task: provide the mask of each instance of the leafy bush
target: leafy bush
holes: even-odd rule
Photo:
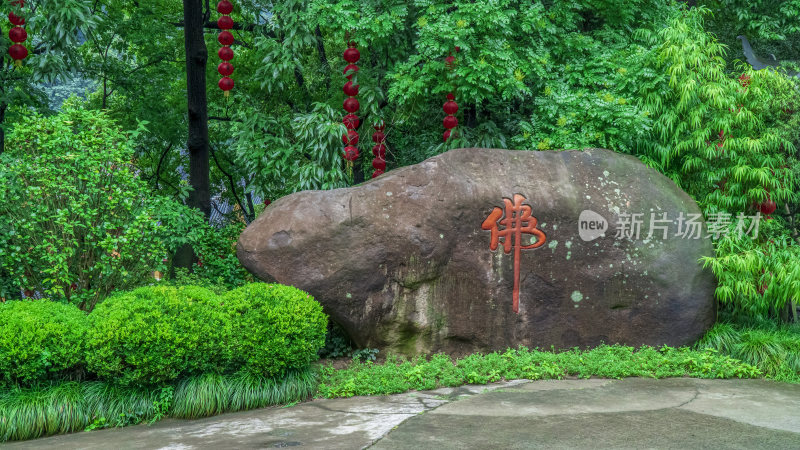
[[[163,226],[159,237],[170,254],[174,254],[183,244],[189,244],[197,256],[199,261],[192,266],[191,276],[184,273],[180,274],[175,267],[176,279],[170,282],[178,285],[183,284],[201,285],[211,288],[230,289],[253,281],[253,278],[241,264],[236,255],[236,242],[245,225],[241,223],[232,223],[218,229],[209,224],[201,212],[170,201],[163,201],[155,216]]]
[[[230,361],[231,323],[217,296],[207,289],[189,286],[176,288],[165,287],[145,287],[110,297],[96,308],[90,316],[91,328],[88,334],[89,351],[87,355],[88,369],[103,379],[123,385],[155,385],[172,381],[183,375],[207,372],[221,373]]]
[[[141,283],[153,270],[163,270],[164,247],[159,237],[161,227],[155,217],[156,207],[153,194],[133,164],[133,154],[128,137],[102,112],[86,110],[74,101],[69,101],[59,115],[47,117],[33,115],[18,122],[8,141],[7,151],[0,156],[0,267],[8,279],[0,287],[8,290],[0,296],[12,296],[24,289],[30,297],[36,292],[46,297],[65,300],[88,310],[113,290],[133,287]]]
[[[322,358],[337,358],[351,355],[353,351],[353,344],[350,338],[341,326],[335,322],[329,321],[327,332],[325,339],[325,344],[320,350],[318,355]]]
[[[638,95],[641,106],[653,120],[651,138],[641,141],[634,151],[644,162],[665,174],[696,199],[710,222],[731,223],[722,238],[715,242],[716,256],[704,258],[704,263],[713,270],[719,281],[715,295],[727,309],[752,315],[769,315],[787,320],[790,311],[800,299],[800,265],[796,263],[800,250],[788,227],[793,221],[788,207],[799,200],[796,191],[798,162],[795,145],[800,117],[796,112],[800,99],[794,80],[772,70],[755,71],[738,63],[731,74],[724,58],[727,49],[713,35],[704,30],[703,22],[709,11],[703,7],[671,15],[664,28],[657,31],[641,29],[634,34],[648,45],[653,67],[658,75],[642,87]],[[736,229],[739,216],[755,216],[759,205],[771,200],[776,203],[775,217],[761,217],[755,238]]]
[[[87,316],[75,306],[45,301],[10,301],[5,303],[0,303],[0,385],[7,384],[31,385],[48,379],[72,377],[79,375],[85,364],[84,356],[86,335],[88,328]]]
[[[233,323],[234,366],[259,375],[270,376],[284,373],[288,370],[302,368],[317,358],[317,353],[324,344],[328,317],[323,313],[321,305],[306,293],[293,287],[276,284],[255,283],[232,290],[222,297],[234,318]]]

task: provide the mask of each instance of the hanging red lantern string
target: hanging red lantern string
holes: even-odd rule
[[[376,130],[372,135],[372,139],[375,144],[372,150],[374,157],[372,162],[372,166],[375,170],[372,175],[372,178],[376,178],[384,173],[386,169],[386,147],[385,143],[386,137],[384,133],[385,125],[382,120],[372,127]]]
[[[356,47],[356,43],[349,40],[349,33],[347,33],[348,47],[343,54],[343,58],[348,64],[344,69],[343,74],[348,81],[343,85],[343,91],[346,97],[343,103],[343,108],[347,113],[343,118],[343,122],[347,129],[347,133],[341,137],[345,146],[342,156],[345,160],[347,165],[348,173],[351,174],[353,163],[359,158],[359,152],[357,147],[359,136],[356,130],[360,122],[356,113],[360,108],[359,102],[356,98],[360,87],[352,82],[353,77],[359,69],[356,64],[360,58],[360,53]]]
[[[447,93],[447,102],[444,103],[443,108],[446,115],[443,121],[444,128],[446,129],[443,135],[443,139],[445,143],[451,136],[452,130],[458,125],[458,121],[455,115],[458,110],[458,105],[455,101],[455,96],[453,92]],[[452,74],[455,64],[455,57],[450,53],[445,59],[445,64]],[[455,52],[459,52],[461,48],[457,47],[454,48]]]
[[[234,71],[234,66],[228,61],[232,60],[234,53],[230,47],[234,42],[234,36],[229,30],[233,28],[234,22],[230,16],[233,10],[233,4],[228,0],[221,0],[217,5],[217,10],[221,15],[217,22],[217,24],[221,31],[218,36],[218,41],[222,46],[218,52],[218,55],[223,62],[218,65],[218,71],[222,77],[218,84],[219,88],[224,92],[226,99],[234,86],[234,81],[230,76]]]
[[[22,62],[28,55],[28,50],[23,44],[27,38],[27,32],[23,27],[25,23],[25,19],[11,12],[8,16],[10,22],[15,26],[10,29],[8,34],[10,39],[14,44],[10,46],[8,52],[17,67],[21,66]],[[24,0],[15,0],[10,3],[24,7]]]

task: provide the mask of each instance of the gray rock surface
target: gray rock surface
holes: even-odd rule
[[[714,276],[697,261],[713,254],[712,242],[704,235],[699,239],[677,237],[679,215],[700,214],[697,204],[668,178],[645,166],[637,158],[601,149],[549,152],[484,149],[458,149],[394,171],[358,186],[330,191],[304,191],[274,201],[240,236],[237,252],[242,263],[260,279],[292,285],[311,293],[360,346],[412,355],[443,351],[455,355],[519,346],[562,348],[617,343],[632,345],[683,345],[698,339],[714,321]],[[511,205],[517,194],[532,216],[517,245],[515,232],[503,237],[502,223],[493,231],[491,213],[508,218],[504,197]],[[618,228],[633,214],[642,214],[640,236],[615,237]],[[652,214],[659,220],[667,213],[667,239],[658,228],[649,239]],[[514,311],[515,283],[519,294],[518,311]],[[498,232],[496,250],[490,250],[493,233]]]

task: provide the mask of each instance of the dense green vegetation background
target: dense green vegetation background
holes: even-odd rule
[[[674,2],[659,0],[530,0],[448,1],[344,0],[234,1],[236,87],[228,98],[216,87],[217,16],[212,2],[203,2],[211,189],[215,206],[236,205],[216,225],[190,202],[188,127],[184,11],[178,2],[159,0],[31,0],[8,9],[26,17],[31,56],[18,68],[5,56],[0,71],[0,295],[6,329],[32,330],[25,346],[0,331],[0,407],[31,426],[0,429],[0,440],[138,422],[166,416],[190,417],[302,399],[313,391],[317,378],[306,366],[323,344],[319,335],[309,336],[301,350],[287,348],[279,321],[229,345],[231,335],[259,327],[268,311],[247,283],[253,280],[237,262],[234,244],[241,229],[265,207],[253,199],[274,199],[303,189],[330,189],[360,183],[371,174],[371,125],[386,123],[389,169],[412,164],[455,147],[490,147],[544,151],[598,146],[633,155],[666,175],[695,198],[706,214],[754,215],[764,203],[774,201],[778,209],[761,223],[757,239],[731,232],[715,242],[716,253],[701,262],[717,274],[720,323],[693,349],[634,349],[614,347],[556,353],[519,349],[452,362],[445,357],[414,361],[360,362],[343,371],[322,368],[318,395],[335,396],[381,393],[515,377],[640,376],[768,377],[798,382],[800,343],[796,305],[800,302],[799,95],[796,73],[800,38],[800,0],[748,2],[737,0]],[[357,43],[362,55],[354,82],[360,86],[360,158],[350,172],[341,159],[345,36]],[[455,136],[443,143],[442,108],[447,92],[454,92],[460,107]],[[746,35],[759,57],[784,67],[755,71],[744,62],[739,35]],[[158,283],[193,291],[193,296],[145,295],[130,289]],[[189,335],[169,334],[176,302],[186,308]],[[350,354],[345,337],[330,332],[323,353],[334,356]],[[207,337],[215,357],[180,354],[201,336]],[[295,314],[319,325],[323,319],[311,303]],[[176,256],[187,245],[195,251],[187,271]],[[234,314],[205,306],[224,295]],[[375,350],[363,349],[357,356],[374,360]],[[124,337],[111,331],[137,323]],[[453,71],[444,62],[451,51],[456,58]],[[72,417],[53,413],[71,404]],[[6,55],[9,39],[2,38],[0,54]],[[120,347],[146,349],[120,355]]]
[[[735,35],[748,35],[758,53],[773,53],[781,60],[790,61],[799,36],[796,24],[798,2],[760,2],[757,6],[737,1],[700,2],[688,9],[682,2],[582,0],[566,1],[494,0],[488,1],[234,1],[236,87],[227,99],[217,87],[214,5],[205,16],[212,195],[235,207],[223,243],[206,233],[189,236],[186,230],[202,230],[202,218],[180,209],[189,191],[188,172],[185,55],[183,54],[182,9],[177,3],[78,0],[56,4],[32,2],[28,11],[34,53],[22,68],[6,65],[0,106],[8,111],[2,125],[10,134],[7,165],[21,167],[2,176],[13,187],[36,151],[29,136],[42,133],[30,122],[32,111],[52,115],[51,105],[42,99],[42,80],[92,80],[85,100],[68,102],[70,110],[96,111],[95,123],[119,130],[117,137],[137,179],[131,196],[154,197],[150,204],[165,204],[174,227],[160,239],[164,251],[140,241],[137,251],[126,255],[140,264],[117,283],[84,281],[86,274],[50,274],[64,261],[41,257],[41,248],[10,239],[8,222],[0,231],[5,247],[3,296],[14,297],[17,289],[76,299],[90,309],[111,287],[129,286],[146,270],[173,273],[172,256],[185,243],[196,249],[195,272],[241,284],[247,275],[237,270],[232,251],[220,255],[213,246],[229,248],[239,228],[262,209],[252,198],[273,199],[303,189],[328,189],[360,182],[371,173],[370,126],[382,119],[386,124],[389,168],[415,163],[457,146],[555,150],[564,148],[604,147],[638,156],[641,160],[664,173],[693,196],[706,212],[753,215],[761,202],[776,201],[774,219],[762,221],[758,239],[740,238],[734,232],[718,242],[716,257],[706,261],[720,279],[718,298],[725,306],[747,314],[768,315],[787,321],[797,314],[791,305],[800,298],[799,232],[797,190],[798,81],[783,71],[753,70],[741,61],[740,42]],[[361,155],[353,174],[346,170],[341,155],[345,33],[358,43],[362,55],[355,81],[361,86]],[[460,109],[456,136],[444,143],[440,123],[445,94],[454,90]],[[448,70],[443,59],[457,46],[455,70]],[[42,265],[25,262],[30,247],[36,248]],[[96,151],[109,143],[79,142],[74,145]],[[6,197],[4,217],[12,216],[13,198]],[[50,30],[53,17],[63,19],[64,27]],[[29,196],[47,197],[47,190],[35,190]]]

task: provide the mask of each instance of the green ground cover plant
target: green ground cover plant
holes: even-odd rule
[[[763,373],[756,367],[720,353],[713,349],[696,350],[684,347],[674,348],[665,346],[660,348],[642,347],[638,349],[619,345],[602,345],[590,350],[574,349],[562,352],[533,350],[522,347],[488,354],[475,354],[453,361],[448,355],[438,354],[428,358],[420,357],[409,360],[391,356],[382,364],[355,361],[346,369],[336,370],[330,365],[323,366],[317,396],[329,398],[363,395],[385,395],[415,390],[424,390],[467,384],[484,384],[503,380],[522,379],[550,379],[602,377],[607,378],[642,377],[662,378],[670,377],[727,378],[759,378]]]

